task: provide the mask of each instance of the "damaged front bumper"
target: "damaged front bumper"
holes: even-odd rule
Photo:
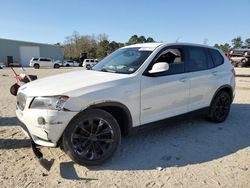
[[[77,112],[65,111],[48,110],[28,109],[24,109],[22,112],[21,110],[17,108],[16,110],[16,114],[20,122],[25,125],[25,129],[23,128],[26,135],[28,131],[31,134],[27,135],[37,144],[43,146],[52,147],[56,147],[58,142],[71,119],[77,114]],[[43,120],[41,123],[41,119]]]
[[[38,160],[41,166],[45,168],[48,172],[50,170],[54,162],[54,159],[53,159],[49,161],[48,160],[43,158],[43,155],[38,146],[32,139],[31,135],[26,126],[21,121],[20,120],[18,124],[21,126],[22,131],[24,132],[26,136],[30,138],[31,147],[33,152],[35,156]]]

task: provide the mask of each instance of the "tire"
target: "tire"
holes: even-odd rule
[[[242,68],[243,67],[245,66],[246,60],[243,60],[238,63],[238,67]]]
[[[223,91],[220,91],[213,100],[210,106],[208,116],[210,120],[211,121],[216,123],[220,123],[225,121],[229,114],[232,101],[231,97],[230,96],[227,92]]]
[[[66,67],[70,67],[70,65],[68,64],[66,64]]]
[[[87,71],[88,70],[92,69],[91,68],[91,67],[88,63],[86,66]]]
[[[37,69],[41,68],[40,67],[40,65],[38,64],[34,64],[34,68]]]
[[[103,110],[97,109],[91,109],[82,112],[75,117],[69,124],[65,130],[62,138],[62,142],[64,150],[69,156],[72,160],[81,165],[92,166],[99,165],[105,162],[111,158],[117,149],[120,144],[121,140],[121,133],[120,128],[115,118],[109,113]]]
[[[54,67],[54,69],[56,69],[60,68],[60,65],[59,64],[55,64]]]

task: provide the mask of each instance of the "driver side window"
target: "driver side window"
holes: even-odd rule
[[[154,62],[154,64],[160,62],[165,62],[169,64],[169,70],[165,72],[162,76],[167,75],[171,75],[175,74],[184,73],[185,68],[184,65],[184,60],[183,49],[181,48],[166,48],[160,53]]]

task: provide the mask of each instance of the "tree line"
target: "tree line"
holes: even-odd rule
[[[111,41],[111,43],[108,39],[108,36],[105,34],[101,34],[97,36],[93,35],[81,35],[77,32],[72,32],[74,33],[70,36],[66,37],[66,38],[63,45],[64,49],[64,58],[67,59],[72,59],[77,60],[79,61],[81,52],[82,53],[87,53],[87,57],[90,58],[97,59],[101,59],[103,58],[117,49],[122,47],[126,45],[129,45],[139,43],[151,42],[155,42],[153,38],[151,37],[139,36],[135,35],[131,36],[129,40],[125,43],[115,42],[117,41]]]
[[[135,35],[131,36],[128,41],[124,43],[113,41],[109,41],[108,36],[105,34],[101,34],[97,36],[93,35],[81,35],[77,32],[72,32],[74,33],[70,36],[66,37],[66,38],[63,44],[64,50],[64,58],[67,59],[72,59],[80,61],[80,54],[83,53],[87,53],[87,57],[90,58],[97,59],[101,59],[103,58],[117,49],[122,47],[126,45],[137,44],[135,43],[155,42],[153,38],[152,37],[148,37]],[[238,48],[244,45],[250,45],[250,38],[248,38],[244,40],[243,40],[240,36],[236,37],[231,40],[231,44],[227,43],[221,44],[216,44],[213,46],[222,50],[226,53],[227,52],[232,48]]]
[[[226,53],[227,52],[231,50],[229,49],[235,48],[239,48],[243,46],[244,45],[250,45],[250,38],[245,39],[245,41],[243,40],[241,36],[240,36],[233,38],[231,41],[231,46],[229,43],[219,44],[217,44],[217,43],[213,46],[220,49]]]

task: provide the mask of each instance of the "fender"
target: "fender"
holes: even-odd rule
[[[227,85],[223,85],[217,89],[213,96],[212,101],[211,99],[210,105],[210,107],[212,103],[217,94],[221,91],[225,89],[226,89],[228,90],[229,88],[231,100],[232,103],[234,98],[233,93],[233,89],[230,85],[226,84]]]
[[[99,103],[95,103],[88,106],[85,110],[87,109],[94,108],[99,108],[116,107],[121,108],[126,115],[127,122],[126,123],[124,129],[125,127],[125,135],[129,135],[131,132],[133,127],[132,123],[133,125],[132,117],[130,111],[127,106],[119,102],[113,101],[103,101]]]

